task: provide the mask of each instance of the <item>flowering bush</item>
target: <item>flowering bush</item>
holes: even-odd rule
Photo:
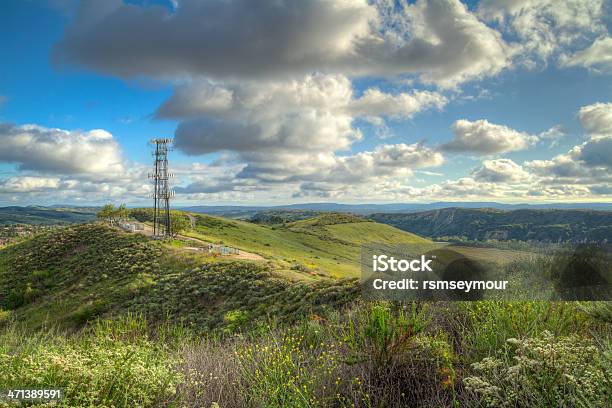
[[[471,365],[476,374],[463,379],[466,389],[478,395],[483,405],[493,407],[582,407],[604,407],[609,400],[612,387],[610,380],[611,364],[610,356],[599,352],[597,347],[589,340],[575,335],[556,338],[548,331],[544,331],[539,337],[523,339],[508,339],[509,352],[514,348],[514,358],[502,358],[488,357]]]
[[[144,338],[140,338],[127,341],[114,338],[108,333],[82,337],[66,337],[54,334],[31,334],[27,336],[17,330],[9,330],[0,335],[0,388],[61,388],[64,392],[64,401],[65,406],[94,407],[148,407],[172,397],[181,377],[173,368],[172,356],[157,345]]]

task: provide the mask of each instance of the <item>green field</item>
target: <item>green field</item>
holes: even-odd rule
[[[505,265],[517,260],[518,260],[527,258],[534,255],[527,252],[493,248],[473,247],[454,245],[450,247],[455,251],[469,258],[487,262],[494,262],[501,265]]]
[[[410,244],[431,242],[425,239],[384,224],[380,224],[349,215],[337,214],[328,214],[291,223],[268,226],[198,214],[195,230],[184,234],[211,242],[223,244],[259,254],[273,262],[277,270],[283,271],[300,270],[333,277],[359,277],[360,245],[369,242],[378,242],[388,244]]]

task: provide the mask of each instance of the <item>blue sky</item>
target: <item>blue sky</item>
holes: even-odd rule
[[[608,1],[572,2],[555,7],[550,0],[473,2],[467,7],[453,0],[389,4],[356,0],[342,3],[285,1],[274,7],[264,2],[227,1],[137,2],[105,1],[4,1],[0,24],[4,61],[0,66],[0,139],[0,204],[96,204],[104,202],[146,203],[150,186],[145,176],[151,163],[149,138],[175,136],[176,146],[170,157],[178,204],[259,204],[319,201],[356,202],[475,201],[527,202],[609,201],[612,153],[612,48]],[[444,21],[460,21],[455,28]]]

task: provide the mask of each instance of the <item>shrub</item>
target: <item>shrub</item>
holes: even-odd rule
[[[63,389],[65,394],[64,404],[68,406],[125,407],[146,407],[168,399],[174,394],[181,377],[172,367],[173,357],[163,348],[146,339],[142,333],[129,341],[115,338],[106,331],[95,331],[82,335],[70,337],[52,332],[26,333],[18,328],[11,327],[0,334],[0,388],[47,388],[51,386]]]
[[[236,346],[234,343],[219,344],[208,339],[183,345],[179,351],[180,361],[177,367],[184,379],[179,385],[175,399],[178,406],[186,408],[206,408],[218,406],[225,408],[243,408],[247,406],[244,380],[242,378],[238,358],[234,351]]]
[[[486,356],[493,355],[504,348],[507,338],[514,338],[536,337],[545,330],[557,335],[567,335],[571,333],[584,333],[589,325],[588,317],[577,309],[577,305],[569,302],[553,302],[543,301],[521,302],[485,301],[478,302],[467,302],[458,306],[458,310],[453,310],[448,317],[450,324],[459,334],[462,352],[464,359],[470,362],[477,361]]]
[[[327,343],[305,346],[303,336],[297,336],[290,331],[283,333],[271,333],[263,340],[244,345],[237,350],[237,356],[240,366],[239,371],[246,387],[245,391],[251,406],[280,407],[300,407],[325,406],[325,399],[336,399],[340,382],[338,356],[338,350],[335,344]]]
[[[605,407],[611,396],[612,383],[610,381],[611,365],[610,356],[603,355],[593,343],[587,339],[574,335],[556,338],[549,331],[545,331],[539,336],[534,338],[518,339],[508,339],[508,345],[516,350],[506,358],[487,357],[471,366],[475,372],[473,376],[466,377],[463,381],[467,389],[480,397],[483,405],[491,407]]]
[[[224,318],[226,325],[225,330],[230,333],[238,330],[247,323],[249,319],[248,315],[245,311],[239,310],[233,310],[225,313]]]

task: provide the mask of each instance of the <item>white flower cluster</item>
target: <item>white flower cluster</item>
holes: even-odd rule
[[[467,389],[480,397],[483,405],[493,407],[570,406],[577,406],[587,401],[589,407],[604,407],[609,396],[606,390],[612,389],[612,383],[606,373],[610,369],[609,360],[607,366],[604,353],[597,348],[591,340],[574,335],[563,337],[556,337],[545,330],[539,337],[524,339],[507,339],[508,350],[513,357],[509,358],[488,357],[472,365],[475,375],[464,378],[463,382]]]

